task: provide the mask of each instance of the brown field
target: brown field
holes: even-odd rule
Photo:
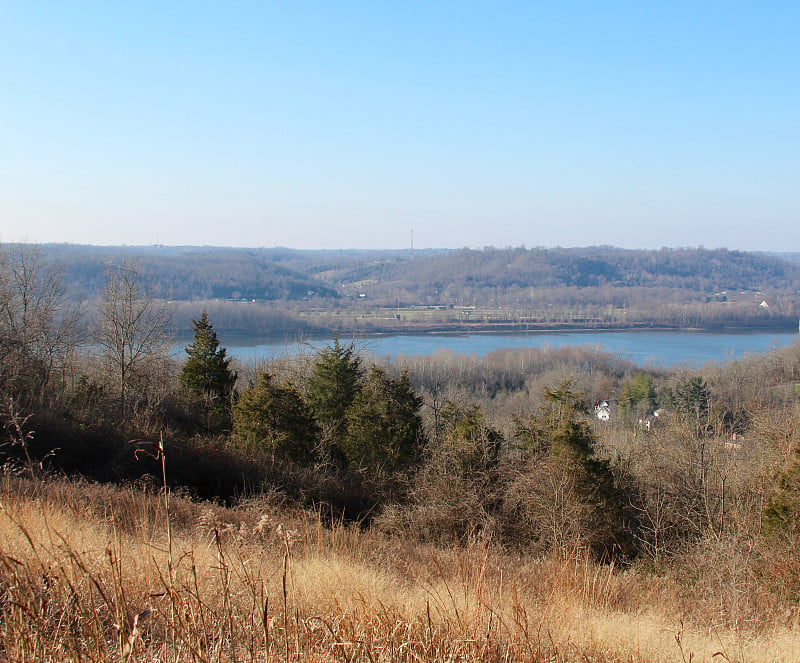
[[[194,501],[147,486],[109,487],[57,479],[35,482],[5,475],[0,490],[0,661],[379,661],[686,662],[690,661],[789,662],[800,660],[800,633],[796,609],[774,610],[760,619],[731,620],[729,607],[716,605],[700,590],[688,592],[677,577],[659,576],[640,567],[625,568],[595,564],[578,550],[541,559],[510,555],[478,537],[453,550],[391,538],[350,525],[325,526],[319,515],[279,506],[264,498],[230,508]]]

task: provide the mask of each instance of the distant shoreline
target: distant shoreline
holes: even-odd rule
[[[406,326],[376,330],[342,329],[320,329],[310,330],[299,328],[292,332],[285,330],[269,334],[257,334],[249,331],[220,329],[220,333],[229,340],[237,340],[256,337],[260,339],[277,341],[298,340],[318,340],[337,336],[342,339],[355,338],[377,338],[391,336],[447,335],[489,334],[517,334],[521,335],[561,333],[648,332],[662,331],[692,333],[753,333],[766,332],[789,333],[798,331],[798,327],[786,324],[766,325],[728,325],[680,326],[641,324],[634,323],[622,325],[584,325],[573,323],[456,323],[415,327]]]

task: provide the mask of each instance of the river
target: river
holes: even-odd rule
[[[567,346],[593,346],[626,358],[641,366],[647,365],[669,367],[678,365],[697,366],[709,361],[722,362],[740,358],[748,354],[761,353],[797,342],[800,337],[797,333],[769,331],[723,332],[690,331],[639,330],[594,332],[582,331],[554,332],[534,332],[523,334],[492,333],[395,335],[351,339],[341,338],[345,342],[354,341],[358,348],[379,357],[395,358],[399,355],[429,355],[439,350],[448,349],[456,353],[481,356],[496,350],[512,348],[557,348]],[[256,339],[248,339],[225,345],[230,355],[245,363],[253,363],[286,354],[295,354],[305,349],[321,348],[333,341],[324,339],[305,342],[263,342]]]

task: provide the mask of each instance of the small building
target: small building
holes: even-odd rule
[[[610,421],[610,408],[609,404],[607,400],[602,400],[595,404],[595,415],[599,420],[604,421]]]

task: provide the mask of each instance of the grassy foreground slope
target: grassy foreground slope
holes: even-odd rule
[[[265,498],[243,502],[233,509],[193,501],[143,486],[111,487],[55,479],[35,482],[5,475],[0,484],[0,583],[3,627],[0,636],[0,660],[112,661],[549,661],[635,662],[708,661],[788,662],[798,660],[797,617],[766,612],[760,625],[724,625],[716,607],[684,588],[676,578],[656,578],[641,570],[596,565],[580,554],[562,554],[536,560],[508,555],[478,537],[456,550],[408,542],[345,526],[326,527],[312,514],[282,507]]]

